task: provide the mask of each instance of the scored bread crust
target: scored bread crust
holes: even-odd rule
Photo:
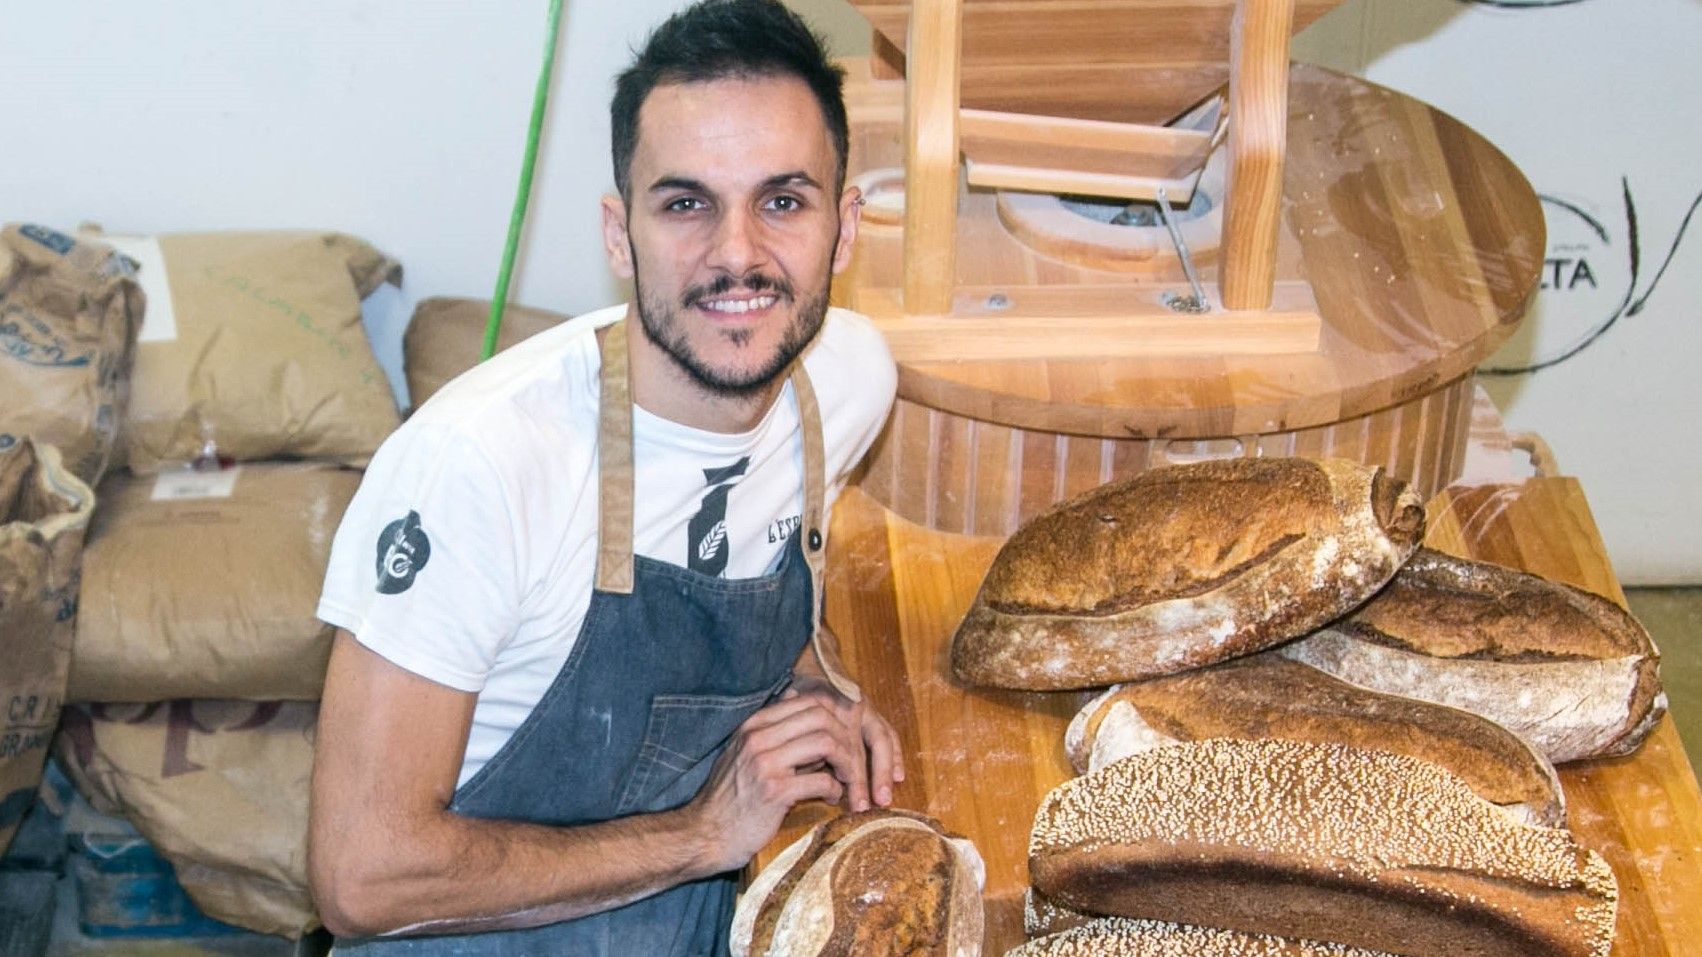
[[[1008,952],[1006,957],[1392,957],[1385,952],[1323,942],[1156,921],[1112,917],[1100,918],[1032,941]]]
[[[1383,471],[1343,460],[1283,458],[1214,461],[1156,469],[1064,502],[1021,527],[1001,549],[953,640],[952,669],[966,683],[1030,690],[1061,690],[1100,686],[1172,673],[1251,653],[1306,633],[1356,607],[1386,582],[1423,537],[1423,507],[1417,495]]]
[[[983,916],[980,894],[986,878],[979,855],[967,840],[948,836],[934,820],[913,813],[877,809],[825,822],[789,846],[758,875],[737,906],[729,937],[733,957],[834,957],[854,954],[875,957],[977,957],[980,952]]]
[[[1607,956],[1611,945],[1618,891],[1612,873],[1601,856],[1578,845],[1566,830],[1518,825],[1439,767],[1409,756],[1317,743],[1216,739],[1151,750],[1058,786],[1042,801],[1030,839],[1030,872],[1034,888],[1063,907],[1100,915],[1153,919],[1333,942],[1420,957],[1535,955]]]
[[[1659,655],[1647,632],[1628,612],[1600,595],[1504,567],[1421,548],[1385,589],[1353,615],[1281,650],[1283,655],[1361,687],[1429,701],[1482,715],[1525,737],[1554,763],[1632,753],[1667,709],[1658,674]]]
[[[1564,825],[1564,796],[1552,765],[1526,741],[1491,721],[1462,710],[1360,688],[1270,652],[1191,672],[1114,687],[1080,710],[1065,733],[1066,750],[1077,771],[1090,772],[1124,757],[1169,744],[1223,737],[1243,739],[1270,738],[1340,744],[1405,754],[1441,765],[1464,780],[1478,794],[1520,822],[1556,826]]]

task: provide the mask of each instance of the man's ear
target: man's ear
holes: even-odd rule
[[[854,185],[846,188],[840,199],[839,205],[840,221],[832,265],[832,273],[837,274],[843,271],[851,261],[852,249],[858,230],[863,200],[860,188]]]
[[[619,195],[607,194],[601,200],[602,231],[605,251],[611,269],[619,278],[630,279],[635,275],[632,259],[632,249],[626,223],[626,209]]]

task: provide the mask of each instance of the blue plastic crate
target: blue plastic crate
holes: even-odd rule
[[[70,843],[70,869],[78,894],[78,921],[81,932],[88,937],[191,937],[239,935],[249,932],[206,916],[197,909],[176,879],[171,865],[138,836],[72,833]]]

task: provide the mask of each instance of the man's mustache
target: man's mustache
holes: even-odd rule
[[[787,299],[793,298],[793,289],[790,283],[783,279],[759,273],[738,277],[723,275],[708,283],[688,288],[682,296],[682,306],[691,307],[706,299],[738,291],[754,294],[768,292]]]

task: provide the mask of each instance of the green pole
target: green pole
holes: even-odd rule
[[[555,54],[563,0],[550,0],[547,31],[542,64],[538,75],[517,193],[510,220],[506,243],[485,333],[480,359],[485,360],[494,354],[530,193],[540,134],[544,119]]]

